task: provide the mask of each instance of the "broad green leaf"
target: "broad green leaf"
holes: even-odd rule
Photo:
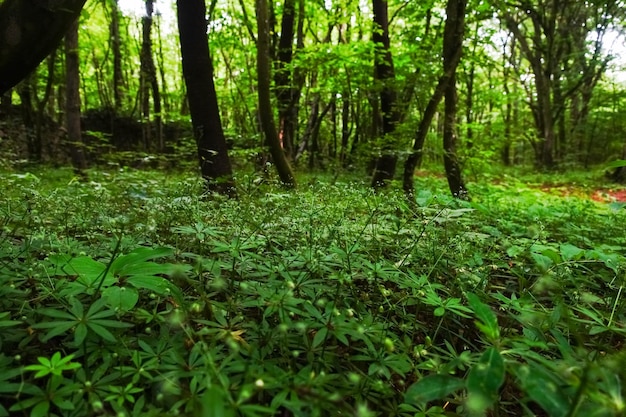
[[[507,248],[506,252],[509,257],[514,258],[516,257],[525,251],[525,250],[526,249],[521,246],[517,245],[513,245],[508,248]]]
[[[553,265],[553,260],[548,257],[542,254],[534,253],[534,251],[531,255],[531,256],[540,269],[545,272],[546,271]]]
[[[144,263],[149,260],[170,256],[174,253],[171,248],[157,248],[139,247],[128,254],[120,256],[114,260],[111,266],[111,271],[114,273],[123,273],[125,268],[131,265]]]
[[[452,393],[465,387],[465,382],[461,379],[448,375],[438,374],[436,375],[426,376],[410,386],[405,393],[404,402],[408,404],[423,405],[431,401],[443,399]]]
[[[583,254],[584,254],[584,250],[579,248],[578,247],[568,243],[560,245],[560,251],[563,259],[568,260],[575,260],[580,259]]]
[[[467,379],[467,407],[471,414],[476,414],[481,415],[496,402],[499,396],[499,390],[504,381],[505,373],[505,368],[504,361],[497,349],[491,347],[484,352],[478,362],[472,366]]]
[[[172,289],[173,285],[167,280],[163,278],[155,276],[141,276],[138,275],[130,277],[125,281],[129,284],[139,289],[146,289],[154,292],[160,295],[166,295],[168,291]]]
[[[115,310],[126,311],[130,311],[135,306],[138,301],[139,297],[137,290],[134,288],[126,287],[112,286],[105,289],[102,294],[103,298],[105,299],[108,306]]]
[[[499,337],[499,328],[496,315],[489,306],[481,302],[479,298],[474,293],[468,293],[467,298],[470,306],[479,321],[476,325],[482,333],[486,336],[488,340],[493,341],[497,340]]]

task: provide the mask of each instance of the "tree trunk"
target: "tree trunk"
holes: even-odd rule
[[[118,0],[112,0],[111,18],[109,36],[111,41],[113,57],[113,83],[114,105],[115,112],[118,113],[123,107],[125,95],[124,88],[124,82],[122,68],[122,61],[120,29],[119,27],[120,19],[120,12],[118,4]]]
[[[281,34],[279,42],[276,66],[276,71],[274,76],[276,97],[277,97],[279,118],[279,137],[283,148],[289,160],[294,158],[294,137],[296,124],[297,113],[294,114],[296,96],[299,97],[299,91],[292,86],[292,79],[290,66],[292,59],[292,46],[294,37],[295,17],[295,0],[285,0],[283,11],[281,27]]]
[[[377,159],[372,179],[371,186],[377,188],[385,186],[389,180],[393,179],[398,158],[396,149],[393,149],[393,143],[389,143],[391,138],[388,136],[393,133],[400,117],[399,111],[396,107],[396,92],[393,83],[395,76],[392,55],[390,49],[389,29],[387,0],[373,0],[374,29],[372,38],[376,48],[375,59],[375,75],[374,79],[382,84],[380,95],[380,106],[382,114],[382,132],[383,143],[381,156]]]
[[[446,24],[444,28],[443,60],[444,72],[451,74],[445,93],[445,107],[443,141],[444,155],[444,166],[450,190],[453,196],[460,199],[469,200],[468,194],[463,180],[456,150],[457,135],[456,130],[457,102],[458,102],[455,72],[462,52],[465,24],[465,13],[467,0],[450,0],[446,9]]]
[[[216,92],[213,79],[213,68],[209,48],[207,36],[206,8],[204,0],[177,0],[177,8],[182,60],[183,73],[188,94],[188,101],[197,148],[202,177],[206,182],[207,190],[232,196],[236,195],[231,166],[227,151],[227,146],[220,118]]]
[[[66,76],[66,127],[72,162],[76,174],[82,178],[86,178],[86,172],[87,164],[84,152],[84,145],[82,140],[81,119],[80,84],[78,42],[78,21],[77,19],[65,36]]]
[[[414,172],[417,166],[421,165],[423,147],[427,134],[440,102],[448,88],[449,84],[454,80],[454,75],[462,54],[462,48],[459,47],[444,51],[444,70],[443,75],[439,78],[438,83],[427,105],[416,133],[412,151],[405,163],[403,177],[403,188],[411,202],[414,194]],[[446,11],[447,18],[444,28],[444,39],[448,36],[455,36],[459,34],[455,33],[461,29],[461,43],[462,41],[462,29],[457,26],[459,22],[450,20],[450,16],[458,16],[459,12],[456,8],[461,6],[459,3],[465,4],[465,0],[448,0]]]
[[[145,0],[146,14],[142,19],[142,46],[140,56],[140,88],[142,116],[144,120],[144,143],[147,151],[152,148],[152,126],[150,122],[150,113],[149,98],[151,93],[154,111],[154,127],[156,135],[156,148],[159,152],[163,150],[161,104],[161,100],[153,53],[151,34],[152,30],[154,0]]]
[[[258,26],[257,47],[257,64],[259,115],[261,126],[263,132],[279,176],[282,182],[289,187],[294,187],[296,183],[294,175],[290,165],[281,145],[274,121],[271,104],[270,89],[271,80],[270,67],[271,60],[270,55],[270,33],[269,29],[270,25],[269,19],[268,0],[257,0],[257,22]]]
[[[454,197],[465,200],[469,200],[468,192],[463,181],[461,169],[456,150],[457,137],[456,130],[457,102],[458,100],[455,76],[453,76],[449,84],[445,94],[445,104],[444,127],[443,137],[444,163],[445,171],[450,191]]]
[[[70,26],[78,17],[86,0],[60,0],[53,2],[43,2],[39,0],[4,0],[0,5],[0,61],[0,95],[3,94],[33,71],[37,66],[50,52],[56,48]]]

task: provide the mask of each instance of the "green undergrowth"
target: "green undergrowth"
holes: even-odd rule
[[[76,182],[67,171],[51,170],[32,174],[0,173],[0,412],[0,416],[381,416],[617,416],[625,414],[623,381],[626,376],[624,279],[625,212],[617,206],[544,192],[517,179],[471,184],[473,203],[461,202],[448,198],[442,178],[417,177],[416,205],[409,205],[403,195],[394,189],[375,194],[363,183],[304,177],[295,193],[250,175],[238,178],[239,200],[201,195],[201,185],[196,178],[147,172],[90,173],[90,182]]]

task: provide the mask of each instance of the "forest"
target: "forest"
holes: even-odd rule
[[[163,416],[217,417],[298,416],[410,417],[481,416],[617,417],[626,415],[626,227],[626,2],[614,0],[368,0],[0,0],[0,417]]]

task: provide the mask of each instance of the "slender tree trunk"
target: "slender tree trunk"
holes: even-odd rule
[[[144,143],[147,150],[152,149],[152,126],[150,122],[150,106],[149,104],[151,92],[154,111],[154,125],[156,136],[156,147],[159,152],[163,149],[162,134],[161,100],[153,53],[151,33],[152,33],[153,13],[154,0],[145,0],[146,14],[142,19],[142,46],[140,55],[141,67],[140,73],[141,103],[142,116],[144,120]]]
[[[82,138],[81,119],[80,84],[78,42],[78,20],[70,27],[65,37],[66,73],[66,127],[72,162],[75,172],[80,176],[85,178],[87,165]]]
[[[274,121],[272,110],[270,93],[271,89],[271,80],[270,67],[271,63],[270,52],[270,20],[268,5],[268,0],[257,0],[257,22],[258,26],[257,45],[257,65],[258,87],[259,115],[261,126],[263,132],[279,176],[282,182],[289,187],[294,187],[296,183],[292,169],[281,145],[279,137]]]
[[[444,28],[444,70],[443,75],[439,78],[438,83],[428,103],[423,115],[417,131],[412,151],[405,163],[403,177],[403,188],[411,202],[414,191],[414,172],[416,167],[420,165],[422,158],[422,150],[427,134],[440,102],[449,86],[455,79],[454,75],[461,58],[462,52],[462,44],[463,26],[459,27],[459,23],[454,16],[461,16],[463,25],[466,0],[448,0],[446,11],[446,22]],[[446,48],[445,37],[453,37],[459,35],[459,29],[461,38],[461,45],[454,47],[450,45]],[[463,13],[459,14],[462,7]]]
[[[382,131],[383,143],[381,156],[377,159],[372,179],[371,186],[377,188],[385,186],[394,176],[398,159],[397,152],[390,140],[390,136],[395,130],[396,125],[399,121],[400,115],[396,105],[396,88],[392,85],[395,78],[392,55],[390,49],[389,29],[387,0],[373,0],[374,29],[372,38],[377,50],[375,61],[375,80],[381,83],[380,102],[380,107],[382,114]]]
[[[236,196],[235,187],[225,138],[220,117],[216,92],[213,79],[213,69],[207,37],[206,6],[204,0],[177,0],[178,23],[180,38],[183,73],[188,94],[188,99],[195,139],[197,145],[201,174],[206,183],[208,190],[217,192],[231,196]]]
[[[279,137],[283,148],[289,160],[294,158],[294,137],[297,113],[294,115],[293,111],[294,107],[293,103],[296,93],[292,85],[292,81],[290,65],[292,60],[292,46],[294,37],[295,17],[295,0],[285,0],[283,11],[281,27],[281,34],[279,42],[276,66],[276,70],[274,75],[276,98],[277,96],[279,119]]]
[[[122,59],[120,29],[120,12],[118,2],[118,0],[112,0],[112,4],[110,28],[109,36],[111,40],[113,59],[113,83],[114,105],[114,109],[117,114],[122,109],[125,96],[124,85],[124,81],[122,69]]]
[[[33,103],[32,94],[32,75],[17,87],[17,91],[20,98],[20,109],[23,123],[26,129],[27,141],[27,147],[28,159],[38,162],[42,157],[42,145],[36,134],[36,114]]]
[[[468,193],[464,183],[456,149],[457,135],[456,131],[457,105],[458,100],[455,73],[459,61],[455,58],[461,55],[465,25],[465,13],[467,0],[449,0],[450,5],[446,10],[446,26],[444,30],[444,40],[443,51],[445,72],[451,72],[451,76],[446,89],[445,98],[445,107],[443,141],[444,155],[444,166],[450,190],[454,197],[462,199],[469,200]]]

